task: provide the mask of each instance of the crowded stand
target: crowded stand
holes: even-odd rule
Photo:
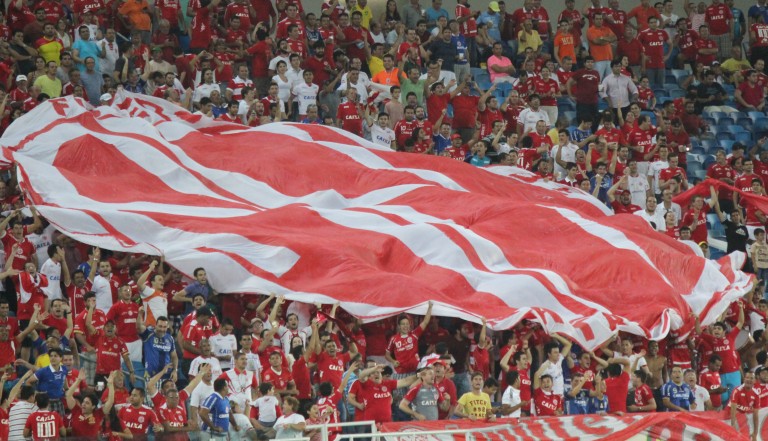
[[[707,259],[738,250],[748,254],[745,270],[757,274],[757,285],[708,327],[692,314],[686,328],[656,342],[623,332],[592,352],[528,319],[503,332],[452,317],[422,316],[402,315],[364,323],[337,304],[302,303],[269,293],[220,293],[210,282],[204,265],[185,275],[158,257],[100,249],[68,238],[24,201],[13,169],[4,171],[0,186],[2,258],[0,309],[0,440],[101,439],[213,440],[323,438],[318,424],[464,419],[512,424],[532,416],[723,410],[753,416],[768,404],[768,347],[764,333],[768,316],[765,282],[768,275],[767,215],[751,200],[765,195],[768,176],[768,115],[764,112],[768,84],[768,4],[763,0],[743,12],[730,0],[693,3],[643,1],[625,12],[616,0],[565,1],[565,9],[547,11],[538,0],[492,1],[484,8],[438,0],[387,1],[378,15],[365,0],[329,0],[316,11],[296,0],[191,0],[185,10],[174,0],[54,1],[9,0],[0,23],[0,131],[48,99],[72,95],[95,106],[111,104],[119,90],[158,97],[203,117],[253,127],[283,121],[334,126],[397,152],[448,157],[472,167],[507,166],[529,171],[539,179],[571,187],[603,203],[616,214],[637,215],[648,223],[648,234],[668,235]],[[367,426],[330,428],[330,438],[367,430]],[[700,190],[681,204],[674,199],[694,189]]]

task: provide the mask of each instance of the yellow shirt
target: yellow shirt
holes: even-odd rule
[[[47,354],[42,354],[37,357],[35,364],[36,367],[40,369],[50,366],[50,358],[48,354],[46,353]]]
[[[526,34],[524,30],[520,30],[518,33],[518,54],[524,54],[526,48],[531,47],[533,51],[536,51],[543,43],[537,31],[533,30],[530,35]],[[525,33],[526,40],[525,42],[521,41],[520,38]]]
[[[471,392],[467,392],[458,400],[458,404],[462,406],[464,415],[473,415],[479,419],[483,419],[487,418],[488,413],[492,408],[490,398],[487,393],[481,392],[477,394]]]
[[[61,96],[62,90],[62,83],[57,77],[52,80],[46,75],[42,75],[35,80],[34,85],[39,86],[42,92],[46,94],[51,98],[57,98]]]
[[[381,58],[372,55],[368,63],[370,72],[372,77],[384,70],[383,61]]]
[[[369,29],[370,20],[372,19],[372,12],[371,7],[367,5],[362,9],[358,3],[355,8],[355,11],[361,12],[362,16],[361,26],[366,29]]]

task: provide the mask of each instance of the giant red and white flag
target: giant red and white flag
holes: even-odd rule
[[[2,138],[5,160],[17,163],[20,182],[30,201],[58,228],[80,241],[109,249],[164,255],[168,262],[188,275],[198,266],[206,267],[212,284],[221,292],[274,292],[300,301],[340,302],[345,309],[360,317],[371,319],[406,311],[423,314],[430,299],[435,302],[435,313],[476,320],[485,316],[493,329],[506,329],[526,317],[540,322],[548,331],[564,333],[589,348],[594,348],[619,329],[657,339],[689,322],[692,310],[710,322],[733,300],[749,290],[752,278],[739,271],[744,255],[732,255],[720,262],[697,258],[687,246],[652,231],[645,221],[632,215],[610,216],[604,206],[582,192],[539,181],[526,172],[510,168],[479,169],[447,158],[391,152],[335,128],[285,123],[252,129],[193,115],[157,98],[124,94],[111,106],[93,110],[73,97],[50,100],[13,124]]]

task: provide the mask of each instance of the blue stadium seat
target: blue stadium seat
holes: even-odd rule
[[[560,100],[560,98],[558,101],[558,108],[560,112],[571,111],[575,111],[575,104],[569,99]]]
[[[670,83],[675,84],[677,83],[677,78],[673,75],[668,73],[665,77],[665,85]]]
[[[667,90],[663,89],[654,89],[653,92],[657,99],[664,97],[669,97],[669,94]]]
[[[693,172],[689,174],[694,177],[697,182],[706,179],[706,170],[696,170]]]
[[[668,82],[663,85],[664,89],[669,92],[673,90],[682,90],[678,85],[676,82],[672,83],[670,82]]]
[[[765,118],[766,114],[762,112],[756,111],[751,111],[747,112],[748,116],[755,122],[759,119],[761,118]]]
[[[691,152],[695,154],[703,156],[707,154],[706,153],[703,147],[699,146],[695,147],[692,147],[692,148]]]
[[[670,98],[675,99],[684,97],[686,93],[685,90],[681,89],[674,89],[669,91]]]
[[[471,67],[471,74],[475,77],[485,74],[489,74],[488,73],[487,69],[485,69],[473,67],[472,69]]]
[[[708,140],[703,140],[699,143],[701,143],[701,147],[708,153],[713,151],[717,148],[719,144],[715,141],[706,139]]]
[[[732,133],[734,134],[748,131],[745,128],[740,125],[736,124],[730,124],[732,125],[728,125],[728,130]]]
[[[728,114],[724,112],[709,112],[708,115],[705,111],[705,116],[712,118],[715,120],[715,124],[719,122],[720,118],[727,117],[728,117]]]
[[[736,133],[734,137],[736,141],[740,142],[748,147],[750,147],[753,141],[753,136],[751,132],[743,131],[745,132],[742,132]]]
[[[740,118],[745,118],[749,116],[744,112],[740,111],[736,111],[738,112],[732,113],[731,112],[730,117],[735,118],[733,119],[737,120]]]
[[[751,130],[754,124],[753,120],[749,117],[747,116],[745,117],[739,117],[736,122],[742,127],[746,130]]]
[[[707,222],[709,229],[710,235],[716,238],[725,238],[725,230],[718,217],[717,214],[707,214]]]
[[[726,150],[727,153],[731,153],[733,145],[736,141],[732,140],[720,140],[719,142],[719,146]]]
[[[570,124],[574,124],[578,122],[576,120],[575,122],[576,116],[576,112],[574,111],[563,111],[562,114],[570,123]]]
[[[716,138],[718,142],[720,142],[724,140],[733,140],[735,139],[734,135],[729,132],[725,131],[721,131],[717,133]]]
[[[729,116],[725,116],[727,117],[720,117],[717,121],[717,125],[720,126],[724,126],[733,125],[735,124],[735,120],[731,117]]]
[[[686,154],[686,160],[689,165],[692,162],[697,162],[701,163],[702,162],[702,158],[697,153],[693,152],[690,152]]]
[[[753,130],[756,134],[763,134],[764,132],[768,132],[768,117],[764,116],[757,118],[754,123]]]
[[[689,175],[694,175],[696,171],[700,170],[704,170],[703,164],[701,162],[689,160],[687,164],[687,171]]]
[[[678,83],[683,79],[690,75],[690,71],[683,69],[673,69],[670,71],[670,75],[671,75],[675,78]]]

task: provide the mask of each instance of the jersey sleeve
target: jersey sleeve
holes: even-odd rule
[[[416,385],[416,386],[411,387],[407,392],[404,398],[410,402],[414,402],[413,401],[416,397],[419,391],[421,386],[420,385]]]

